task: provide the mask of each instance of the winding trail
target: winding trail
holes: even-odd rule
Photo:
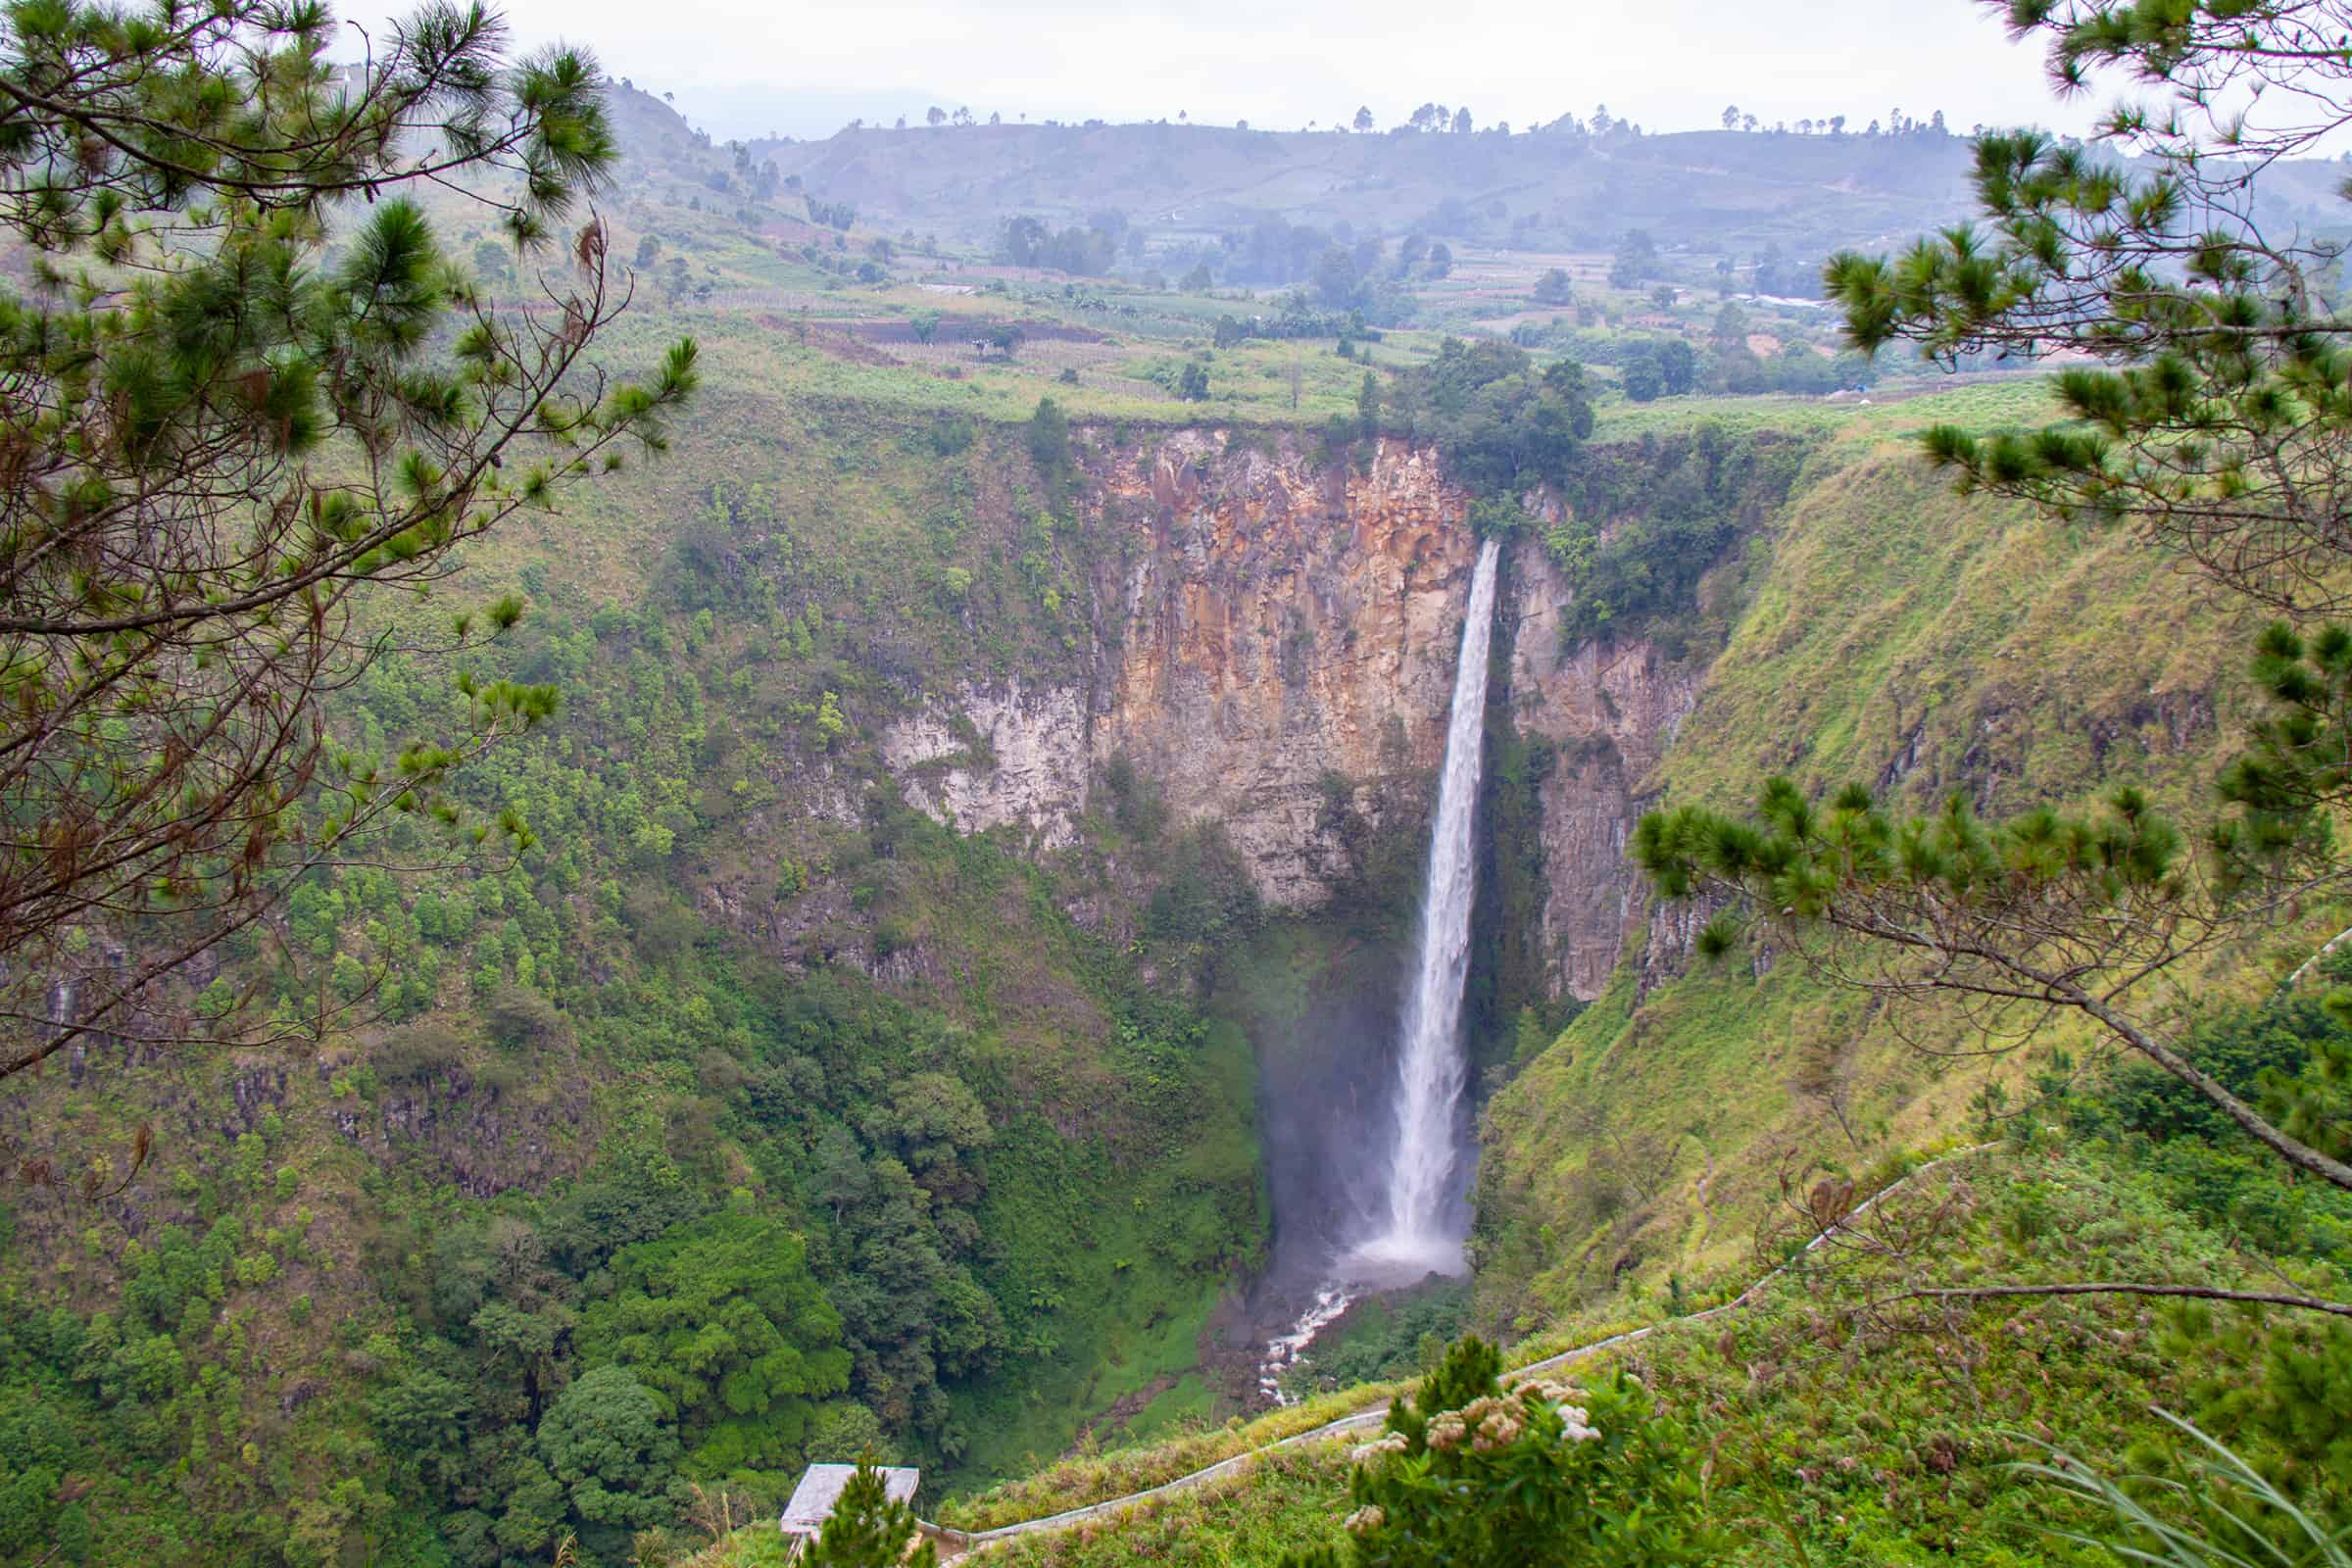
[[[2279,990],[2284,991],[2292,988],[2300,982],[2306,972],[2328,956],[2341,944],[2352,937],[2352,928],[2347,928],[2322,945],[2280,983]]]
[[[1117,1513],[1152,1499],[1190,1490],[1242,1473],[1261,1457],[1286,1448],[1337,1439],[1385,1422],[1388,1407],[1385,1402],[1236,1455],[1148,1489],[1040,1518],[970,1532],[918,1519],[919,1532],[945,1548],[941,1556],[948,1560],[1026,1535],[1059,1532]],[[1713,1307],[1605,1337],[1503,1373],[1508,1387],[1674,1328],[1701,1323],[1746,1307],[1804,1257],[1826,1244],[1890,1195],[1901,1191],[1929,1172],[1998,1146],[1986,1143],[1969,1146],[1921,1164],[1902,1179],[1880,1190],[1833,1225],[1819,1232],[1792,1258],[1762,1275],[1733,1299]]]

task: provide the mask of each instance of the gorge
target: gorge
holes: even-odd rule
[[[867,1359],[906,1394],[884,1417],[957,1442],[976,1480],[1062,1450],[1109,1409],[1141,1435],[1212,1388],[1290,1398],[1266,1343],[1357,1303],[1332,1287],[1333,1255],[1389,1209],[1403,988],[1439,831],[1450,730],[1480,737],[1462,1037],[1478,1132],[1473,1307],[1488,1322],[1670,1268],[1745,1266],[1736,1206],[1767,1189],[1778,1149],[1819,1114],[1791,1046],[1714,1051],[1709,1033],[1802,1043],[1859,1030],[1773,966],[1685,976],[1692,926],[1649,913],[1625,851],[1635,818],[1690,755],[1799,762],[1780,716],[1802,707],[1829,723],[1824,768],[1900,766],[1923,793],[1976,778],[1997,794],[2056,733],[2184,771],[2215,725],[2212,687],[2185,654],[2151,697],[2081,642],[2032,682],[2002,651],[2056,646],[2049,625],[2079,612],[2080,557],[2036,565],[2031,529],[1968,519],[1867,428],[1832,441],[1603,443],[1592,489],[1550,505],[1630,542],[1688,514],[1720,525],[1700,587],[1640,625],[1568,633],[1573,591],[1537,536],[1481,548],[1436,453],[1388,438],[1359,466],[1319,464],[1303,446],[1186,429],[1122,440],[1106,423],[1072,432],[1088,490],[1079,524],[1051,537],[1070,607],[991,673],[931,656],[1033,598],[1004,561],[1036,548],[1031,500],[910,478],[903,529],[834,558],[809,703],[834,690],[850,735],[841,747],[758,741],[814,721],[719,693],[762,664],[723,637],[694,649],[691,618],[763,564],[773,527],[739,501],[711,509],[709,575],[672,557],[659,650],[642,612],[601,622],[585,597],[509,656],[587,672],[549,761],[610,782],[566,809],[536,767],[500,780],[572,855],[649,832],[622,813],[709,757],[746,785],[691,800],[663,898],[509,877],[433,889],[424,919],[492,935],[577,1000],[538,1015],[503,999],[489,1046],[444,1045],[409,1021],[376,1054],[337,1053],[314,1072],[239,1056],[211,1087],[128,1048],[86,1047],[22,1106],[105,1149],[122,1104],[145,1106],[167,1173],[245,1143],[274,1226],[331,1194],[354,1214],[434,1204],[451,1280],[476,1279],[467,1234],[596,1262],[585,1215],[675,1212],[668,1193],[787,1178],[824,1195],[807,1212]],[[431,1245],[335,1224],[283,1256],[288,1290],[364,1322],[377,1278]],[[114,1200],[160,1258],[217,1224],[218,1187]],[[1851,1116],[1902,1118],[1957,1089],[1908,1080],[1891,1055],[1844,1057]],[[895,564],[950,506],[972,591],[950,602]],[[691,1075],[618,1093],[556,1062],[682,1053]],[[2204,635],[2151,581],[2116,636],[2193,649]],[[368,889],[301,930],[399,933],[416,915]],[[267,1397],[323,1425],[338,1374],[298,1362]],[[1127,962],[1200,1010],[1201,1033],[1097,978]],[[15,1246],[70,1256],[69,1212],[24,1206]],[[835,480],[785,453],[763,482],[819,507]],[[443,1286],[452,1338],[509,1286]],[[1844,671],[1864,627],[1891,663],[1867,694]],[[889,1258],[911,1322],[844,1266]],[[1939,563],[1932,591],[1886,589],[1905,549]],[[1264,1298],[1223,1335],[1217,1300],[1251,1276]],[[968,473],[1017,472],[1017,426]],[[922,1076],[947,1070],[978,1085],[976,1113]],[[933,1200],[884,1207],[918,1160]],[[552,939],[569,908],[586,912],[571,952]],[[1880,548],[1886,514],[1908,518],[1906,540]],[[1469,646],[1490,593],[1494,646]],[[797,588],[774,618],[810,626]],[[279,1200],[271,1166],[301,1173]],[[572,568],[596,581],[593,540]]]
[[[1321,1250],[1329,1256],[1310,1301],[1284,1333],[1273,1338],[1258,1364],[1258,1389],[1279,1400],[1283,1373],[1364,1293],[1462,1272],[1461,1241],[1468,1225],[1463,1189],[1454,1176],[1464,1157],[1462,995],[1467,975],[1476,858],[1472,838],[1484,748],[1487,667],[1499,545],[1492,539],[1481,546],[1465,614],[1429,849],[1396,1057],[1383,1200],[1354,1219],[1352,1232],[1284,1239],[1290,1248]]]
[[[653,325],[696,335],[708,385],[657,453],[557,513],[525,508],[463,549],[465,572],[357,622],[388,655],[334,693],[333,770],[431,766],[431,738],[510,703],[518,724],[449,783],[456,854],[437,810],[398,811],[386,855],[303,868],[261,923],[174,973],[149,1015],[74,1037],[1,1102],[0,1563],[71,1535],[80,1562],[533,1568],[575,1540],[582,1562],[730,1568],[704,1514],[789,1494],[802,1466],[876,1454],[924,1473],[926,1518],[1027,1519],[1263,1448],[1267,1485],[1221,1494],[1290,1544],[1324,1540],[1345,1468],[1269,1446],[1430,1365],[1465,1331],[1532,1354],[1720,1303],[1788,1255],[1788,1229],[1966,1139],[2018,1146],[1978,1187],[1918,1184],[1930,1230],[2132,1250],[2188,1225],[2137,1188],[2130,1235],[2086,1209],[2129,1179],[2015,1109],[2081,1041],[1998,1068],[1948,1064],[1962,1026],[1827,984],[1767,928],[1709,942],[1711,902],[1662,901],[1636,861],[1637,824],[1659,806],[1743,810],[1774,775],[1817,796],[1852,782],[1905,811],[2097,802],[2126,782],[2193,807],[2255,706],[2235,678],[2250,621],[2194,595],[2122,532],[1954,493],[1914,452],[1931,424],[2032,425],[2048,407],[2028,376],[1886,373],[1865,401],[1817,303],[1770,295],[1669,188],[1678,170],[1733,193],[1786,150],[1771,138],[1501,133],[1411,142],[1140,127],[976,127],[946,161],[874,126],[811,147],[713,148],[655,96],[619,86],[633,172],[566,266],[627,255]],[[1814,1397],[1867,1360],[1800,1310],[1746,1318],[1658,1378],[1706,1421],[1786,1396],[1762,1476],[1797,1475],[1827,1561],[1900,1561],[1893,1538],[1964,1552],[1963,1513],[2004,1487],[1998,1418],[1922,1369],[1896,1431],[1875,1394]],[[1261,224],[1226,187],[1198,216],[1049,235],[1119,257],[1120,276],[996,258],[985,201],[926,235],[949,165],[1019,154],[1018,185],[1179,175],[1189,136],[1236,182],[1259,159],[1332,228]],[[1811,139],[1738,247],[1871,235],[1944,197],[1964,159],[1940,133]],[[57,936],[33,1024],[62,1032],[137,945],[96,917]],[[1649,247],[1587,233],[1637,172],[1682,225]],[[492,296],[537,307],[494,235],[453,204],[447,233]],[[1329,169],[1412,172],[1372,204],[1423,244],[1387,252]],[[2066,1376],[2065,1352],[2012,1332],[1959,1340],[1984,1364]],[[1355,296],[1264,293],[1246,273],[1298,248]],[[2296,1221],[2298,1193],[2178,1253],[2218,1258]],[[1480,170],[1493,179],[1435,261],[1419,214]],[[2274,955],[2250,944],[2211,988],[2224,1024]],[[442,660],[451,626],[499,628]],[[2142,1407],[2179,1387],[2115,1380]],[[1544,172],[1542,212],[1506,175]]]

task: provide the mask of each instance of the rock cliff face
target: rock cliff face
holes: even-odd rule
[[[1647,639],[1588,641],[1564,650],[1558,624],[1568,592],[1541,548],[1530,540],[1513,553],[1509,695],[1511,718],[1523,732],[1558,743],[1559,761],[1543,784],[1541,836],[1546,883],[1541,937],[1551,990],[1589,1001],[1598,996],[1625,945],[1643,924],[1642,890],[1626,853],[1632,827],[1641,811],[1637,789],[1669,746],[1696,697],[1701,672],[1671,665]]]
[[[1468,496],[1446,481],[1432,450],[1385,440],[1365,470],[1320,465],[1293,445],[1271,450],[1193,430],[1096,457],[1089,465],[1102,531],[1095,649],[1065,683],[960,687],[888,728],[881,751],[910,804],[966,831],[1012,825],[1042,852],[1075,844],[1077,820],[1115,757],[1159,790],[1174,822],[1221,821],[1270,904],[1312,907],[1350,867],[1330,808],[1339,791],[1369,824],[1420,819],[1441,752],[1476,542],[1466,522]],[[1641,639],[1560,650],[1557,615],[1568,591],[1533,541],[1512,554],[1499,646],[1509,649],[1507,704],[1520,729],[1557,742],[1561,759],[1544,786],[1542,835],[1549,891],[1541,933],[1553,993],[1594,997],[1640,917],[1640,889],[1624,858],[1640,784],[1689,710],[1696,684]]]
[[[1085,693],[1064,685],[1026,693],[1017,677],[999,690],[961,686],[954,706],[943,713],[936,705],[888,728],[881,740],[882,760],[900,780],[909,804],[967,832],[1011,824],[1026,829],[1038,849],[1061,849],[1074,842],[1073,817],[1086,802],[1090,774]]]
[[[1384,441],[1367,473],[1315,469],[1293,453],[1222,456],[1205,436],[1173,438],[1148,461],[1105,476],[1111,497],[1140,504],[1140,546],[1117,591],[1121,634],[1097,704],[1093,747],[1098,761],[1124,753],[1181,819],[1221,818],[1268,901],[1293,907],[1320,901],[1345,853],[1328,824],[1328,791],[1345,786],[1356,809],[1377,826],[1396,810],[1425,811],[1421,782],[1441,761],[1460,629],[1477,544],[1466,524],[1467,497],[1443,481],[1433,453]]]
[[[1109,760],[1122,756],[1159,790],[1175,822],[1222,821],[1269,903],[1308,906],[1325,897],[1346,854],[1328,820],[1329,790],[1343,787],[1369,821],[1422,808],[1420,783],[1440,760],[1461,617],[1475,554],[1463,494],[1445,482],[1429,450],[1385,441],[1366,473],[1320,467],[1297,450],[1232,449],[1212,432],[1182,432],[1095,464],[1109,560],[1096,587],[1102,637],[1078,685],[960,689],[887,730],[881,747],[909,803],[967,831],[1014,824],[1046,851],[1066,845]]]

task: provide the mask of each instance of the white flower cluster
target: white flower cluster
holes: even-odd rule
[[[1363,1535],[1379,1529],[1385,1522],[1385,1511],[1377,1505],[1366,1505],[1349,1514],[1344,1522],[1344,1528],[1351,1534]]]
[[[1524,1429],[1524,1421],[1519,1413],[1496,1400],[1495,1406],[1482,1417],[1473,1437],[1472,1445],[1474,1451],[1487,1451],[1507,1446],[1518,1440]]]
[[[1564,1424],[1563,1438],[1567,1441],[1581,1443],[1596,1440],[1601,1435],[1590,1422],[1590,1415],[1586,1406],[1569,1402],[1580,1393],[1573,1386],[1554,1382],[1541,1382],[1522,1390],[1522,1397],[1533,1397],[1556,1406]]]
[[[1475,1451],[1484,1452],[1504,1447],[1518,1440],[1525,1428],[1525,1411],[1513,1401],[1490,1396],[1481,1398],[1459,1410],[1444,1412],[1432,1419],[1425,1437],[1430,1448],[1449,1452],[1467,1440]]]
[[[1405,1452],[1409,1445],[1404,1434],[1392,1432],[1377,1440],[1354,1446],[1348,1456],[1351,1463],[1358,1465],[1371,1464],[1388,1455]]]
[[[1424,1434],[1428,1448],[1448,1452],[1468,1443],[1474,1451],[1484,1452],[1507,1446],[1524,1434],[1530,1409],[1543,1405],[1555,1405],[1563,1423],[1563,1440],[1574,1443],[1592,1442],[1601,1437],[1586,1406],[1571,1402],[1581,1392],[1569,1385],[1543,1381],[1518,1388],[1515,1398],[1485,1396],[1458,1410],[1445,1411],[1432,1418]],[[1400,1434],[1392,1434],[1378,1442],[1356,1447],[1350,1456],[1359,1464],[1385,1453],[1402,1451],[1406,1445]]]

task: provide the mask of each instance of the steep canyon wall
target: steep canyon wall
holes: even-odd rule
[[[1353,869],[1336,807],[1374,826],[1420,825],[1443,742],[1460,622],[1476,552],[1466,494],[1446,481],[1433,450],[1386,439],[1361,468],[1318,462],[1295,445],[1244,444],[1208,431],[1179,431],[1148,447],[1115,447],[1090,461],[1099,552],[1097,641],[1070,680],[957,685],[888,727],[880,749],[910,804],[967,832],[1009,825],[1047,853],[1070,847],[1115,758],[1158,790],[1173,822],[1220,822],[1269,905],[1312,909]],[[1697,681],[1639,636],[1562,647],[1557,617],[1569,590],[1532,538],[1511,551],[1500,648],[1510,721],[1557,747],[1559,760],[1543,783],[1541,849],[1547,874],[1541,935],[1548,992],[1593,998],[1641,917],[1640,890],[1624,857],[1639,786],[1690,709]]]

